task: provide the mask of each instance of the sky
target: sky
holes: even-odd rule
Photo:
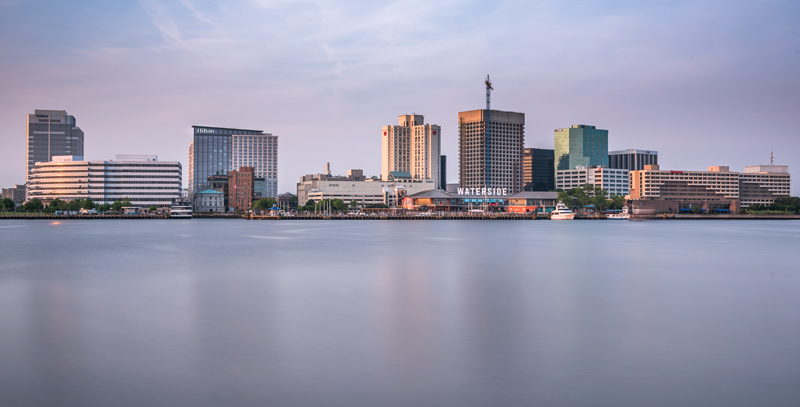
[[[797,0],[727,1],[560,0],[482,1],[438,0],[376,1],[288,0],[72,1],[0,0],[0,186],[24,182],[25,158],[25,115],[36,109],[67,110],[85,132],[85,158],[93,160],[113,159],[116,154],[157,154],[161,160],[181,160],[186,175],[191,124],[260,129],[279,136],[279,192],[293,192],[300,175],[320,172],[328,160],[336,174],[355,167],[379,176],[381,126],[395,123],[399,114],[417,113],[443,128],[442,150],[448,157],[448,182],[457,182],[457,112],[484,107],[484,77],[490,73],[493,83],[492,108],[526,113],[526,147],[553,148],[553,129],[585,123],[609,130],[609,150],[632,148],[658,150],[662,169],[703,169],[712,165],[728,165],[736,171],[746,165],[767,164],[773,150],[776,164],[788,164],[793,175],[792,195],[800,194],[800,4]]]

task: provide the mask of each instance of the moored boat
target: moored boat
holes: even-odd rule
[[[574,220],[575,213],[571,210],[562,202],[558,202],[555,209],[551,212],[550,219],[553,220]]]
[[[617,213],[610,213],[606,215],[607,219],[620,220],[626,220],[630,218],[630,215],[629,210],[627,206],[623,206],[621,212]]]
[[[192,219],[192,206],[187,203],[180,202],[176,202],[176,203],[172,205],[170,212],[170,218],[179,219]]]

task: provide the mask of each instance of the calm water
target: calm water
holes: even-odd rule
[[[183,405],[206,406],[680,406],[799,406],[800,398],[800,221],[617,221],[532,222],[428,221],[278,222],[200,219],[188,221],[27,221],[0,221],[0,406],[130,406]]]

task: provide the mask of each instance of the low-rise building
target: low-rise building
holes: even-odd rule
[[[362,170],[350,170],[347,176],[334,176],[327,174],[310,174],[302,177],[297,186],[297,197],[299,206],[303,206],[310,200],[317,202],[330,199],[340,199],[347,203],[354,202],[359,206],[376,205],[384,204],[391,207],[399,205],[402,197],[419,192],[435,189],[435,180],[422,180],[403,178],[384,181],[377,178],[364,178]]]
[[[562,190],[568,190],[581,187],[587,184],[590,184],[601,188],[607,191],[610,196],[624,196],[628,194],[630,185],[629,176],[629,171],[626,169],[620,169],[600,167],[591,168],[579,167],[575,169],[561,170],[556,171],[556,188]]]
[[[26,199],[40,199],[46,203],[54,199],[69,201],[75,199],[89,199],[98,204],[108,204],[118,201],[129,201],[137,207],[160,206],[171,206],[174,201],[181,198],[182,170],[180,162],[158,161],[156,155],[118,155],[115,161],[86,161],[80,156],[54,156],[52,162],[37,162],[31,170]]]
[[[483,210],[501,211],[516,213],[528,213],[544,211],[555,206],[558,199],[558,193],[546,191],[523,191],[509,195],[481,195],[452,193],[439,190],[430,190],[407,196],[403,199],[403,208],[410,210],[454,211]]]
[[[225,196],[223,192],[213,189],[207,189],[202,191],[201,191],[194,194],[193,207],[193,212],[213,212],[220,213],[225,212],[226,208],[225,201]]]
[[[748,166],[743,173],[733,171],[727,166],[712,166],[706,171],[688,171],[662,170],[656,165],[646,165],[643,170],[631,172],[631,198],[635,200],[657,199],[681,202],[680,208],[695,207],[706,208],[728,204],[735,210],[740,206],[745,207],[757,204],[771,204],[778,196],[790,196],[790,177],[787,166]]]

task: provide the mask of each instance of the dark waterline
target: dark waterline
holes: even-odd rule
[[[471,221],[271,222],[200,219],[187,221],[7,221],[0,222],[0,406],[374,406],[686,406],[799,406],[800,396],[800,221],[627,221],[523,222]]]

